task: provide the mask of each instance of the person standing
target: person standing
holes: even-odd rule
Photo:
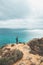
[[[18,35],[16,38],[16,44],[18,44]]]

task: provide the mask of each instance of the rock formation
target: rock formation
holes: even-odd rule
[[[41,55],[42,54],[43,56],[43,38],[37,39],[39,38],[36,38],[27,43],[30,47],[31,49],[32,50],[36,52],[34,53],[37,53]]]

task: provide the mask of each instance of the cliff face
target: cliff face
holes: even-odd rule
[[[29,42],[28,43],[29,47],[30,45],[31,50],[35,51],[35,53],[37,53],[41,55],[42,54],[43,56],[43,38],[39,39],[34,39]]]

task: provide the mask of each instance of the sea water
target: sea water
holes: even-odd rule
[[[27,42],[34,38],[38,38],[43,37],[43,30],[34,30],[22,29],[12,29],[2,28],[4,29],[0,28],[0,46],[1,46],[8,44],[12,43],[10,44],[15,43],[16,43],[16,37],[18,37],[18,41],[21,42]]]

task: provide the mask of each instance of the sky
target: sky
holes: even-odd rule
[[[0,0],[0,28],[21,28],[34,29],[42,29],[43,27],[43,0]]]

